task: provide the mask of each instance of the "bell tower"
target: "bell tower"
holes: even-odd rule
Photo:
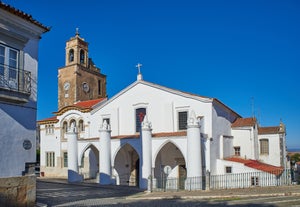
[[[62,109],[60,108],[71,105],[79,101],[83,101],[106,97],[106,76],[100,72],[100,68],[97,68],[88,54],[88,43],[80,36],[77,28],[75,36],[66,42],[65,55],[65,66],[58,69],[58,109]]]

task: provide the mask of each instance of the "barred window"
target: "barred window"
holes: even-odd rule
[[[49,167],[55,167],[55,152],[46,152],[46,166]]]
[[[269,140],[267,139],[261,139],[260,142],[260,154],[269,154]]]
[[[65,152],[63,154],[63,167],[68,167],[68,154],[69,153]]]
[[[240,146],[236,146],[235,148],[234,146],[234,150],[235,156],[240,156],[241,155],[240,152]]]
[[[186,130],[187,128],[187,118],[188,114],[187,111],[181,111],[183,112],[178,112],[178,129],[181,130]]]

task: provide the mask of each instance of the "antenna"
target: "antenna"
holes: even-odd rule
[[[254,97],[251,97],[251,106],[252,110],[251,108],[252,112],[252,117],[255,118],[255,112],[254,101]]]

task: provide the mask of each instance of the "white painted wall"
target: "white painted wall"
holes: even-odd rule
[[[255,156],[254,149],[253,131],[252,127],[243,127],[241,128],[236,128],[232,129],[232,134],[234,137],[233,142],[233,146],[240,146],[240,153],[242,158],[247,159],[255,159],[254,154]]]
[[[226,109],[219,104],[214,102],[213,107],[211,113],[212,113],[212,117],[211,121],[212,129],[211,133],[207,134],[211,134],[210,149],[210,166],[207,166],[207,169],[211,171],[213,174],[217,172],[217,168],[218,168],[216,160],[222,158],[225,154],[226,156],[232,154],[232,150],[230,150],[227,142],[225,149],[223,143],[223,135],[226,136],[230,136],[231,134],[231,124],[237,117],[237,115],[227,109]],[[206,126],[207,122],[205,122]]]
[[[198,100],[188,97],[181,96],[177,94],[171,93],[168,91],[159,89],[149,84],[143,82],[133,83],[133,86],[130,90],[122,91],[114,97],[105,105],[95,109],[92,113],[91,122],[92,132],[94,132],[97,127],[97,123],[104,117],[111,116],[111,122],[112,136],[121,135],[130,135],[135,134],[135,108],[146,107],[148,119],[152,124],[152,133],[165,132],[173,132],[178,131],[177,120],[177,115],[178,111],[188,111],[193,108],[197,116],[205,116],[209,122],[211,116],[210,109],[211,105],[208,100],[200,101],[200,97]],[[204,131],[211,131],[211,125],[206,123]]]
[[[1,31],[0,38],[0,43],[13,47],[20,50],[20,59],[24,69],[31,72],[31,94],[26,104],[17,104],[9,102],[0,102],[0,117],[2,125],[0,132],[0,146],[2,147],[0,151],[0,177],[7,177],[20,176],[25,169],[25,163],[32,163],[36,162],[36,124],[37,102],[37,81],[38,59],[38,44],[40,39],[32,34],[23,30],[24,29],[22,24],[26,24],[33,32],[37,32],[37,28],[27,22],[21,21],[19,17],[10,14],[6,16],[7,13],[1,10],[0,17],[6,19],[6,22],[13,21],[19,22],[16,24],[0,24]],[[23,41],[27,39],[27,41],[23,42],[17,39],[12,39],[8,36],[5,36],[5,30],[9,30],[9,34],[14,33],[16,37],[20,35],[23,39]],[[24,140],[29,140],[33,146],[28,150],[23,149],[23,144]],[[39,30],[40,34],[43,32]]]
[[[280,159],[280,150],[281,152],[280,145],[280,139],[278,134],[266,134],[262,135],[258,135],[258,140],[264,139],[268,139],[269,141],[269,154],[267,155],[263,154],[259,154],[259,158],[262,162],[273,165],[278,166],[282,165],[281,164]],[[260,150],[260,141],[258,144]]]

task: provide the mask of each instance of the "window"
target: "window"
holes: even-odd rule
[[[46,134],[54,134],[54,125],[53,124],[51,125],[47,125],[45,126]]]
[[[75,50],[71,49],[69,51],[69,62],[73,62],[74,60],[74,51]]]
[[[80,50],[80,62],[81,64],[85,63],[85,54],[84,50]]]
[[[143,120],[145,115],[146,115],[146,108],[137,108],[136,111],[136,117],[135,115],[136,119],[136,132],[140,132],[141,124]]]
[[[68,153],[67,152],[63,152],[63,167],[68,167]]]
[[[84,132],[85,130],[84,124],[83,120],[80,120],[79,123],[79,127],[78,128],[79,132]]]
[[[182,111],[184,112],[178,112],[178,129],[181,130],[186,130],[187,128],[187,111]]]
[[[63,132],[66,133],[67,133],[68,128],[66,120],[64,123],[63,121]]]
[[[226,166],[225,168],[225,172],[228,173],[232,173],[232,167],[230,166]]]
[[[54,167],[55,165],[55,153],[53,152],[46,152],[46,167]]]
[[[18,89],[18,67],[19,55],[19,51],[9,47],[0,44],[0,87],[11,89]]]
[[[101,80],[98,80],[98,95],[101,95]]]
[[[261,139],[260,142],[260,154],[269,154],[269,143],[268,139]]]
[[[76,121],[74,119],[70,121],[70,125],[69,125],[71,129],[72,125],[75,127],[76,127]]]
[[[252,176],[251,179],[251,186],[258,186],[259,184],[259,178],[254,176]]]
[[[235,156],[240,156],[241,155],[240,152],[240,146],[236,146],[235,148],[234,146],[234,150]]]

